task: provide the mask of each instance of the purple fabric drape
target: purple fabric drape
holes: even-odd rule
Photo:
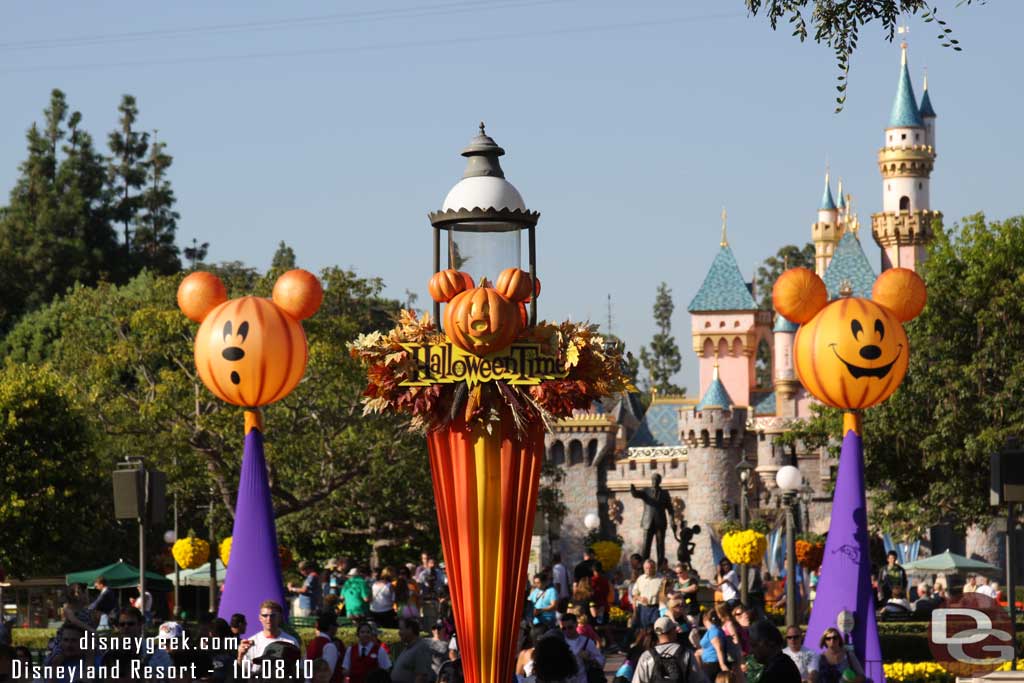
[[[251,633],[260,630],[259,606],[262,601],[272,599],[283,605],[287,616],[275,525],[261,431],[252,428],[245,437],[243,460],[236,506],[230,558],[219,609],[218,616],[227,620],[235,613],[244,613]]]
[[[875,612],[875,605],[872,587],[865,497],[863,443],[859,435],[850,429],[843,438],[839,467],[833,501],[832,513],[821,574],[806,636],[807,647],[816,648],[825,629],[837,626],[837,617],[841,611],[847,610],[855,614],[855,626],[851,635],[856,655],[864,666],[866,676],[875,683],[885,682]]]

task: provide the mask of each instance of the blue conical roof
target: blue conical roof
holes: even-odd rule
[[[897,92],[891,112],[888,128],[911,127],[923,127],[923,123],[919,112],[913,90],[906,59],[906,48],[904,44],[903,48],[901,69]]]
[[[831,260],[823,278],[830,300],[838,298],[845,282],[851,286],[853,296],[870,299],[876,275],[869,261],[862,248],[860,241],[854,232],[848,231],[842,237],[836,247]]]
[[[713,406],[728,410],[732,408],[732,401],[718,375],[718,368],[716,364],[712,381],[700,402],[696,406],[696,410],[704,410],[705,408]]]
[[[825,181],[825,185],[819,210],[836,210],[836,206],[831,192],[829,174],[826,172]]]
[[[920,115],[922,118],[927,117],[935,118],[936,114],[932,106],[927,86],[925,86],[919,110]]]
[[[837,190],[838,197],[837,208],[841,210],[846,208],[846,200],[843,192],[842,183],[842,179],[840,178]]]
[[[688,312],[727,311],[739,311],[756,310],[758,307],[744,279],[729,245],[724,243],[715,258],[698,292],[689,305]]]

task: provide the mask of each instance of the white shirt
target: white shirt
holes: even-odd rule
[[[552,569],[552,573],[553,583],[557,590],[559,599],[570,597],[569,586],[566,567],[561,563],[556,563]]]
[[[738,598],[738,592],[736,588],[738,584],[738,577],[735,570],[731,570],[721,578],[724,583],[719,586],[722,593],[723,601],[726,602]]]
[[[345,648],[345,653],[342,664],[342,670],[347,671],[351,670],[351,664],[352,648],[354,647],[360,650],[361,657],[367,655],[374,644],[363,645],[357,641],[353,646]],[[381,669],[391,669],[391,663],[387,653],[383,647],[379,645],[377,656],[378,664]]]
[[[316,637],[324,637],[328,639],[323,648],[320,657],[324,659],[329,664],[332,676],[340,656],[336,645],[328,636],[324,635]]]
[[[369,606],[370,612],[387,612],[392,610],[394,602],[394,593],[390,583],[382,580],[378,580],[373,583],[371,587],[372,598]]]
[[[987,596],[994,599],[995,597],[995,592],[990,584],[985,584],[977,587],[976,592]]]
[[[143,611],[144,614],[152,611],[153,598],[150,592],[146,590],[144,602],[145,606],[144,608],[140,605],[140,601],[138,597],[131,599],[132,606]]]
[[[801,681],[807,681],[810,677],[810,672],[818,672],[818,654],[805,646],[801,646],[799,650],[795,651],[787,647],[782,651],[794,661],[800,673]]]
[[[579,683],[586,683],[587,679],[586,668],[586,663],[583,656],[584,651],[589,655],[588,660],[594,662],[603,667],[605,660],[603,655],[598,648],[594,641],[587,637],[578,634],[575,638],[566,638],[565,641],[573,655],[577,657],[578,663],[578,668],[575,680]]]
[[[253,644],[246,653],[242,659],[250,661],[262,655],[268,645],[274,642],[283,641],[288,642],[299,648],[299,643],[297,639],[282,630],[277,637],[265,635],[262,630],[247,638],[253,641]]]

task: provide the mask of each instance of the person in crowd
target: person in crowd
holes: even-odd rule
[[[722,593],[722,600],[731,606],[739,598],[738,585],[738,578],[731,562],[727,558],[723,558],[719,563],[715,579],[716,588]]]
[[[937,594],[933,592],[931,585],[926,582],[922,582],[918,588],[918,598],[913,604],[913,610],[915,614],[928,615],[942,603],[941,599]]]
[[[556,633],[547,633],[536,642],[533,652],[533,678],[538,683],[574,683],[577,679],[577,675],[579,668],[578,660],[573,655],[565,639]]]
[[[979,594],[984,595],[994,600],[996,596],[995,590],[994,590],[992,585],[986,577],[978,576],[977,579],[977,585],[976,592]]]
[[[592,566],[596,557],[593,549],[588,547],[584,551],[582,560],[574,567],[573,576],[573,583],[576,584],[582,579],[589,579],[592,574]]]
[[[590,638],[579,635],[578,628],[579,624],[576,615],[571,612],[563,615],[560,624],[562,634],[571,652],[580,661],[576,677],[576,683],[587,683],[587,669],[594,667],[603,668],[605,659],[598,646],[597,642]]]
[[[237,646],[231,648],[229,644],[239,637],[234,634],[228,621],[221,618],[214,618],[210,625],[211,636],[217,638],[222,646],[220,650],[213,650],[208,653],[211,659],[210,663],[211,679],[212,683],[224,683],[232,677],[236,656]]]
[[[420,564],[414,570],[413,576],[416,581],[422,583],[421,576],[423,573],[433,566],[432,558],[428,552],[422,552]]]
[[[640,627],[651,627],[660,615],[660,607],[666,600],[664,579],[655,573],[656,566],[654,561],[648,559],[643,563],[644,574],[637,578],[632,590],[633,603],[636,607],[637,622]]]
[[[378,626],[389,628],[393,628],[395,624],[395,614],[394,609],[395,597],[392,582],[393,575],[390,567],[385,567],[371,586],[371,599],[369,607],[371,617]]]
[[[403,566],[398,569],[397,575],[393,583],[393,587],[397,612],[398,616],[404,618],[417,618],[421,617],[419,601],[419,586],[412,578],[412,572],[408,566]]]
[[[677,593],[668,599],[667,604],[667,610],[665,615],[676,623],[677,629],[677,638],[682,634],[686,634],[690,629],[690,623],[686,611],[685,602],[681,595]]]
[[[299,564],[300,573],[303,577],[303,583],[299,586],[288,583],[288,591],[299,595],[294,612],[296,617],[308,617],[317,613],[322,607],[322,587],[315,563],[306,560]]]
[[[325,602],[327,596],[340,596],[341,587],[344,582],[344,576],[341,570],[342,566],[341,558],[331,558],[325,565],[325,579],[322,583],[323,592],[325,596]]]
[[[370,673],[377,670],[386,671],[391,668],[391,663],[388,653],[375,638],[372,626],[364,622],[357,627],[357,642],[346,649],[342,665],[343,676],[349,679],[349,683],[367,683],[367,678]]]
[[[86,593],[84,584],[72,584],[67,589],[64,594],[61,612],[63,623],[70,623],[75,625],[83,631],[91,631],[93,627],[93,611],[85,605]],[[53,658],[61,653],[62,633],[59,628],[48,645],[49,655],[44,663],[48,664]]]
[[[614,676],[613,683],[631,683],[639,658],[648,650],[655,645],[656,641],[652,628],[646,629],[636,629],[633,642],[625,648],[624,659]]]
[[[69,672],[76,667],[85,668],[90,662],[91,658],[88,653],[81,649],[81,640],[87,631],[74,623],[64,622],[60,628],[61,637],[60,652],[46,663],[55,667],[64,667],[64,669],[54,669],[54,671],[62,671]],[[70,683],[79,680],[81,676],[74,674],[64,678],[52,678],[50,683]]]
[[[759,678],[759,683],[801,683],[801,673],[792,658],[783,653],[783,639],[777,627],[767,620],[760,620],[753,624],[750,629],[751,651],[755,660],[764,667]]]
[[[593,564],[593,572],[590,579],[592,594],[590,609],[590,615],[596,625],[603,625],[607,623],[608,612],[610,604],[612,590],[610,582],[604,575],[602,564],[596,559]]]
[[[703,668],[689,646],[687,641],[679,642],[677,638],[678,630],[676,623],[667,617],[661,617],[655,622],[653,630],[658,642],[639,656],[632,678],[632,683],[662,683],[668,679],[678,683],[703,683],[705,679]]]
[[[977,590],[978,584],[976,575],[971,574],[967,576],[965,584],[963,585],[962,592],[963,594],[974,592]]]
[[[570,586],[567,569],[562,560],[561,554],[557,552],[552,554],[552,566],[551,571],[552,581],[560,600],[570,597]]]
[[[830,627],[822,635],[819,646],[822,650],[819,655],[818,664],[818,682],[823,683],[864,683],[865,677],[863,669],[855,654],[845,648],[842,636],[836,628]],[[848,670],[853,671],[852,679],[843,675]]]
[[[26,646],[17,646],[13,648],[13,660],[21,663],[25,670],[32,665],[33,661],[31,650]],[[4,679],[0,676],[0,680]]]
[[[340,661],[341,654],[344,650],[344,646],[336,637],[338,626],[336,616],[332,613],[323,612],[317,618],[315,629],[315,635],[308,644],[306,650],[306,659],[312,660],[323,659],[328,663],[330,674],[329,679],[340,683],[342,679]]]
[[[433,676],[431,648],[420,636],[420,625],[417,619],[403,619],[398,621],[398,634],[404,646],[391,671],[391,680],[395,683],[427,683]]]
[[[432,667],[435,679],[441,667],[445,662],[450,661],[449,648],[449,640],[447,637],[447,629],[445,623],[439,620],[434,623],[431,630],[431,638],[426,641],[432,656]]]
[[[260,604],[259,615],[261,630],[240,642],[237,657],[238,662],[251,662],[255,659],[261,657],[268,646],[273,642],[283,641],[298,647],[299,643],[295,637],[281,630],[283,619],[283,607],[274,600],[265,600]]]
[[[601,647],[602,643],[599,635],[590,622],[590,613],[588,609],[581,605],[573,605],[571,608],[562,614],[570,613],[577,618],[577,632],[580,636],[591,639]]]
[[[744,658],[751,654],[750,639],[749,630],[752,623],[752,616],[750,610],[745,607],[741,604],[737,604],[731,611],[731,616],[735,633],[734,641],[739,647],[741,653]]]
[[[246,618],[244,614],[240,613],[235,613],[231,615],[229,624],[232,635],[240,639],[244,639],[248,630]]]
[[[697,652],[706,678],[710,681],[714,680],[718,673],[729,670],[726,657],[728,637],[722,629],[721,621],[717,613],[710,609],[703,613],[702,621],[705,631],[699,642],[700,648]]]
[[[891,615],[902,615],[909,614],[912,610],[911,604],[904,596],[903,588],[897,585],[892,587],[889,598],[882,609],[883,613]]]
[[[146,624],[151,624],[153,619],[153,598],[151,593],[147,589],[143,598],[142,593],[142,586],[137,587],[141,595],[130,599],[130,605],[140,610],[144,614]]]
[[[99,596],[87,607],[92,611],[96,612],[103,615],[110,615],[117,609],[118,605],[117,596],[109,586],[105,577],[101,575],[94,580],[94,588],[99,591]]]
[[[15,657],[14,649],[7,642],[0,642],[0,680],[5,682],[14,680],[13,673]]]
[[[342,598],[344,603],[346,616],[352,619],[364,618],[368,616],[371,594],[370,587],[362,576],[358,568],[354,567],[349,570],[347,579],[342,588]]]
[[[529,683],[534,680],[533,663],[533,655],[535,647],[538,641],[549,632],[549,628],[544,625],[536,625],[531,627],[523,644],[517,656],[515,674],[517,683]]]
[[[555,625],[557,616],[556,612],[558,603],[556,590],[548,581],[547,576],[541,572],[533,576],[533,587],[527,599],[533,604],[533,624],[542,624],[550,627]]]
[[[129,607],[121,611],[116,622],[116,635],[121,637],[134,638],[144,638],[145,621],[141,611],[135,607]],[[158,646],[151,640],[147,640],[141,649],[133,653],[135,657],[140,658],[143,666],[167,670],[173,665],[168,652],[163,648]]]
[[[890,550],[887,554],[886,558],[887,562],[886,566],[881,569],[878,576],[878,598],[883,604],[888,602],[892,595],[892,590],[895,586],[900,588],[905,596],[908,589],[908,583],[906,573],[902,566],[898,562],[898,555],[895,550]]]
[[[786,646],[783,652],[792,659],[798,670],[802,683],[817,683],[818,653],[804,646],[804,635],[801,629],[795,626],[790,626],[785,631]]]
[[[312,668],[312,683],[330,683],[332,677],[332,673],[329,665],[327,661],[323,659],[317,659],[313,661]]]

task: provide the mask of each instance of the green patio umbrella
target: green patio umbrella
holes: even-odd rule
[[[91,585],[100,575],[105,578],[109,587],[114,589],[131,588],[137,587],[139,582],[139,569],[122,561],[96,569],[82,571],[66,574],[66,584],[80,583]],[[156,572],[145,571],[147,590],[164,592],[173,590],[173,583]]]
[[[904,570],[908,572],[930,573],[966,573],[999,574],[1003,571],[1000,568],[983,561],[976,560],[947,551],[940,554],[925,558],[903,565]]]
[[[208,587],[210,582],[210,570],[209,563],[206,563],[197,568],[180,571],[180,586],[199,586]],[[226,577],[226,569],[218,558],[216,561],[216,578],[219,583],[223,583]],[[173,582],[175,574],[172,572],[166,575],[167,579]]]

